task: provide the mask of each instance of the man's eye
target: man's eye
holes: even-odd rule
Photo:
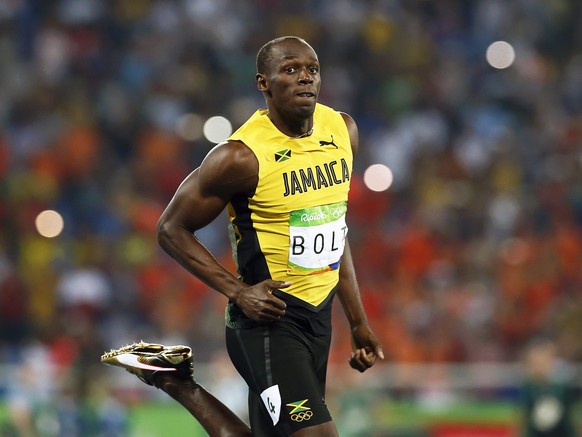
[[[295,68],[293,67],[286,67],[284,71],[288,73],[293,73],[295,70]]]
[[[319,68],[313,67],[309,69],[309,71],[311,74],[315,74],[318,73],[319,70],[317,69]]]

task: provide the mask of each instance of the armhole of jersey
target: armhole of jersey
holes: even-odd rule
[[[226,140],[229,141],[234,141],[238,142],[242,144],[250,150],[254,157],[257,164],[258,171],[257,172],[257,179],[258,177],[257,185],[258,187],[258,182],[260,181],[261,171],[261,162],[258,156],[257,157],[257,152],[251,147],[242,139],[238,137],[230,137]],[[255,192],[257,187],[255,187],[255,190],[249,198],[252,198]]]
[[[351,155],[352,161],[352,167],[353,165],[353,161],[355,157],[355,155],[351,141],[350,132],[346,121],[341,111],[336,111],[340,118],[346,131],[346,135],[349,146],[349,150]],[[343,113],[348,117],[351,118],[347,113]]]

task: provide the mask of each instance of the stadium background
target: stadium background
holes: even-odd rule
[[[540,336],[555,338],[565,364],[582,361],[582,69],[582,4],[575,0],[366,0],[237,0],[2,0],[0,8],[0,436],[165,436],[180,432],[195,435],[195,421],[157,392],[121,371],[99,365],[102,351],[139,339],[192,345],[200,380],[236,410],[244,411],[244,392],[223,351],[223,298],[192,278],[156,246],[154,230],[157,219],[180,182],[214,144],[203,123],[211,117],[223,116],[235,127],[263,103],[253,81],[256,50],[271,38],[291,33],[306,38],[320,55],[323,79],[321,101],[351,114],[360,126],[361,145],[351,192],[350,235],[363,298],[372,325],[383,341],[386,363],[361,376],[347,368],[349,345],[345,320],[338,314],[331,358],[329,399],[343,435],[412,436],[517,436],[521,366],[525,346]],[[210,250],[232,269],[225,216],[199,234]],[[508,41],[515,50],[515,60],[507,69],[492,68],[485,53],[493,41]],[[366,168],[381,163],[392,170],[393,182],[387,191],[371,191],[363,181]],[[39,234],[39,213],[56,210],[64,220],[62,232],[50,239]]]

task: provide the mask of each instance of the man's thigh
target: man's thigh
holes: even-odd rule
[[[280,435],[289,435],[300,429],[330,421],[331,417],[324,399],[325,376],[329,346],[329,338],[314,338],[306,335],[293,325],[283,324],[273,324],[241,329],[227,328],[227,346],[232,362],[250,387],[249,408],[252,431],[276,427]]]

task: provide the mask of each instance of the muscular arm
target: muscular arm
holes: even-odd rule
[[[244,283],[218,262],[215,258],[197,238],[195,232],[213,221],[224,209],[234,195],[250,195],[256,187],[258,175],[258,164],[254,155],[244,144],[236,142],[228,142],[216,146],[206,157],[199,168],[195,170],[184,180],[158,221],[157,235],[159,244],[167,253],[186,269],[205,283],[239,305],[246,315],[255,320],[271,320],[279,318],[284,314],[285,304],[270,293],[273,288],[284,288],[289,285],[283,282],[267,280],[253,286]]]
[[[352,347],[353,351],[349,362],[352,367],[362,372],[373,365],[377,357],[384,359],[384,356],[381,345],[369,326],[367,318],[362,304],[350,249],[349,242],[346,241],[339,274],[339,281],[337,289],[337,293],[350,326],[352,339]],[[358,133],[356,124],[350,116],[346,114],[342,114],[349,132],[354,157],[358,148]]]

